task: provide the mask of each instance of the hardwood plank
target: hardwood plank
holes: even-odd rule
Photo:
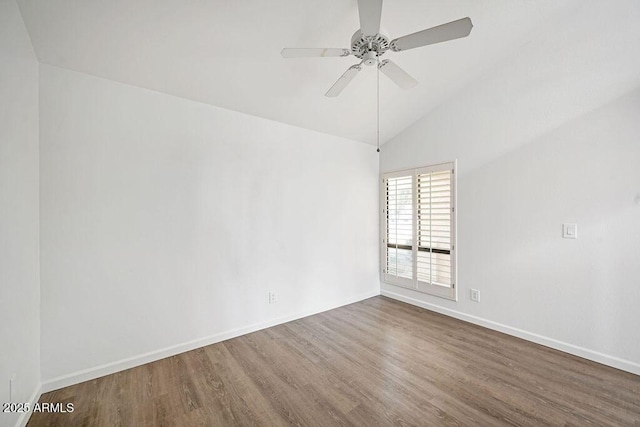
[[[268,426],[299,425],[307,426],[442,425],[468,426],[483,425],[515,425],[640,426],[640,377],[516,338],[383,297],[374,298],[185,353],[125,371],[45,394],[39,400],[43,403],[72,402],[76,406],[73,413],[33,413],[28,426],[124,426],[245,425]]]

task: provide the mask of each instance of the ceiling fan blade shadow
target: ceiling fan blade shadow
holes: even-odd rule
[[[337,97],[351,81],[358,73],[362,68],[361,64],[357,64],[350,67],[334,84],[326,93],[325,96],[330,97]]]
[[[419,82],[393,62],[389,60],[384,60],[378,65],[379,69],[397,85],[403,89],[409,89],[416,86]]]
[[[452,40],[465,37],[469,35],[473,26],[471,19],[467,17],[461,19],[417,32],[392,40],[390,44],[390,49],[396,52]]]
[[[337,48],[284,48],[281,52],[282,58],[292,58],[315,57],[343,57],[348,56],[352,53],[349,49]]]
[[[358,0],[358,8],[361,32],[365,36],[373,36],[379,33],[380,27],[382,7],[382,0]]]

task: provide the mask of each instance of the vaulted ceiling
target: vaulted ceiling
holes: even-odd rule
[[[360,61],[353,57],[282,59],[280,54],[282,47],[349,47],[351,35],[359,28],[357,0],[237,0],[18,0],[38,58],[41,62],[269,119],[369,143],[375,144],[376,92],[376,67],[366,67],[338,98],[326,98],[324,93],[348,67]],[[381,74],[381,141],[385,141],[402,131],[456,92],[509,57],[525,44],[534,40],[550,26],[559,25],[580,2],[574,0],[385,0],[382,13],[382,32],[393,38],[468,16],[475,26],[469,37],[403,52],[385,54],[419,81],[418,87],[403,91]]]

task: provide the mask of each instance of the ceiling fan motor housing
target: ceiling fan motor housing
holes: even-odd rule
[[[389,38],[381,34],[377,34],[369,37],[363,36],[361,30],[357,30],[353,35],[351,39],[351,50],[354,56],[363,60],[365,65],[372,65],[376,63],[378,57],[386,52],[389,48]]]

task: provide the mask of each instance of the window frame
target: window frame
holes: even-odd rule
[[[380,199],[381,209],[381,244],[380,248],[381,274],[381,281],[388,284],[447,299],[457,301],[457,291],[458,287],[457,278],[457,190],[456,174],[457,160],[426,166],[381,173]],[[450,199],[451,203],[450,222],[450,262],[451,286],[444,286],[418,281],[417,268],[418,241],[417,237],[418,223],[418,175],[450,170],[451,175],[450,184]],[[386,183],[388,179],[411,176],[412,188],[412,241],[411,245],[412,255],[412,279],[389,275],[386,271],[387,263],[387,230],[388,226],[387,215],[387,204]]]

